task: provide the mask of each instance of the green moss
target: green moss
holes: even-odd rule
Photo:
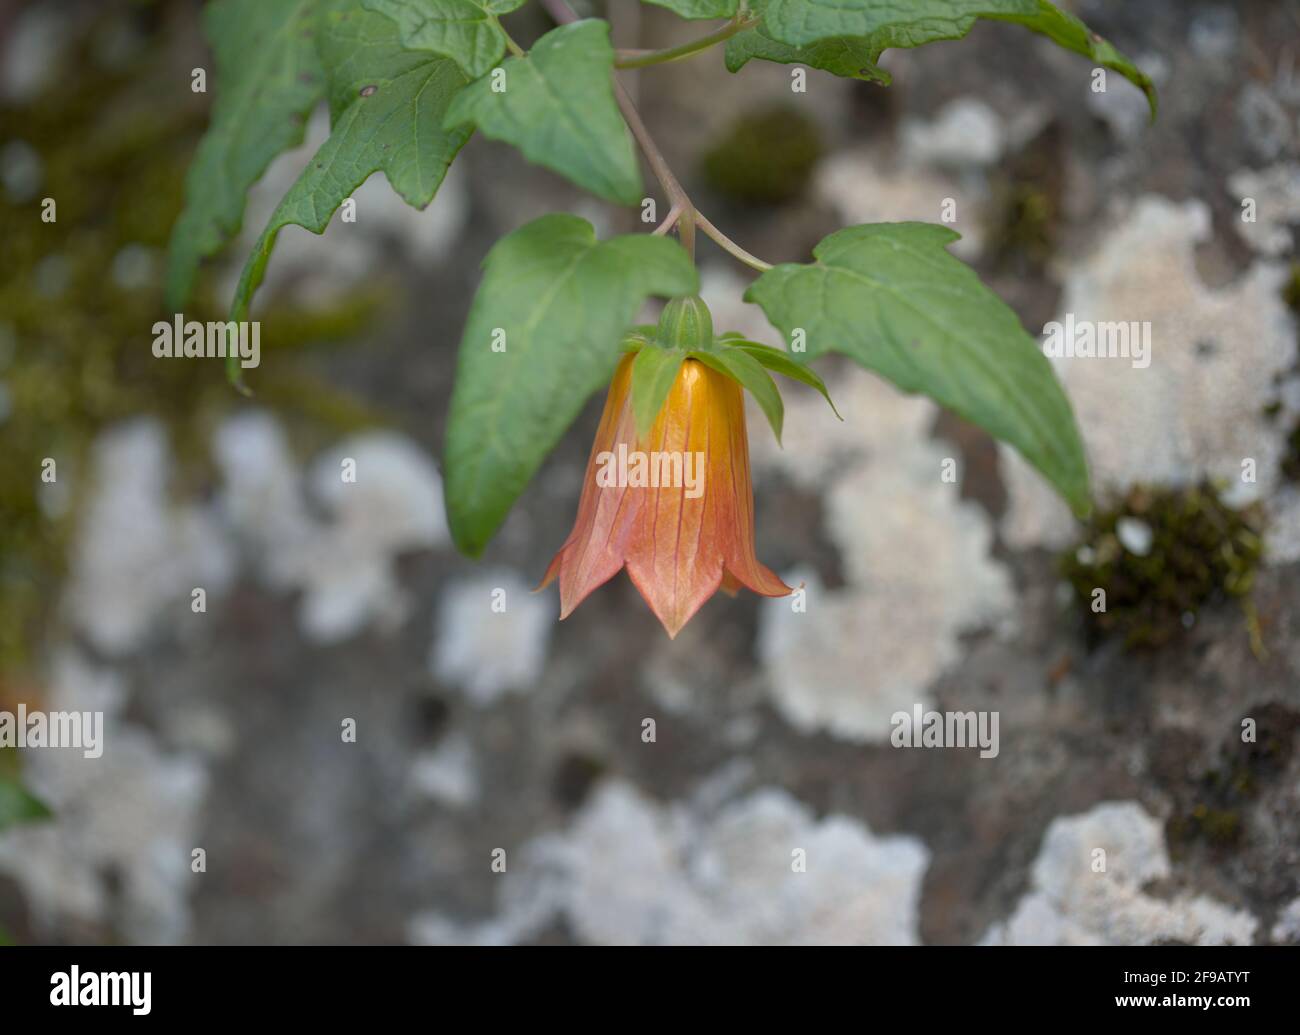
[[[1300,731],[1300,713],[1276,701],[1255,704],[1246,714],[1255,721],[1254,740],[1243,740],[1238,732],[1225,739],[1213,768],[1173,789],[1178,804],[1166,827],[1175,858],[1182,857],[1198,844],[1219,852],[1237,849],[1246,837],[1248,807],[1268,784],[1286,777],[1295,748],[1296,733]]]
[[[186,34],[178,19],[159,20],[146,6],[135,9],[113,7],[94,21],[47,92],[20,106],[0,106],[0,140],[25,142],[39,154],[43,176],[36,197],[17,201],[0,190],[0,379],[8,400],[0,459],[0,673],[22,670],[51,620],[84,479],[88,447],[101,428],[119,419],[148,414],[166,422],[176,448],[183,489],[206,479],[207,444],[220,418],[241,402],[226,382],[221,361],[164,362],[151,355],[152,324],[171,317],[162,304],[161,275],[165,246],[182,204],[187,163],[206,124],[206,99],[177,86],[174,52],[185,44],[162,30]],[[352,428],[375,415],[306,373],[304,360],[286,355],[295,346],[347,338],[365,327],[379,297],[372,291],[321,313],[270,309],[262,319],[263,366],[269,392],[259,403],[277,405],[308,423]],[[131,19],[147,34],[145,49],[118,69],[104,69],[91,42],[111,30],[113,19]],[[73,486],[73,507],[52,517],[42,508],[41,465],[45,457],[56,459],[59,483]],[[184,313],[189,320],[225,319],[223,302],[204,281]],[[138,266],[141,274],[120,287],[114,264]],[[56,222],[41,221],[41,200],[56,199]]]
[[[1287,436],[1285,449],[1279,464],[1281,473],[1286,480],[1294,482],[1300,482],[1300,422],[1297,423]]]
[[[1290,274],[1283,288],[1283,298],[1286,304],[1300,317],[1300,262],[1293,262],[1291,267]]]
[[[1004,262],[1011,256],[1019,254],[1040,265],[1048,259],[1055,248],[1057,212],[1053,199],[1045,192],[1031,183],[1005,183],[996,203],[1002,219],[995,225],[995,235],[991,243],[991,252],[999,262]]]
[[[711,187],[730,198],[749,205],[777,205],[798,197],[806,188],[823,150],[817,128],[809,119],[793,108],[780,106],[744,116],[737,121],[723,139],[704,157],[702,172]]]
[[[1094,635],[1117,635],[1132,647],[1158,647],[1176,637],[1201,608],[1215,600],[1248,595],[1263,552],[1255,509],[1235,510],[1224,504],[1215,488],[1207,484],[1179,490],[1134,487],[1116,506],[1097,512],[1086,528],[1081,542],[1060,563]],[[1151,546],[1143,557],[1125,548],[1119,537],[1120,521],[1135,518],[1151,530]],[[1105,611],[1093,611],[1094,590],[1105,590]]]
[[[1005,162],[993,179],[986,221],[987,251],[998,268],[1026,268],[1031,271],[1041,271],[1056,250],[1060,234],[1064,180],[1061,133],[1057,124],[1052,123]]]

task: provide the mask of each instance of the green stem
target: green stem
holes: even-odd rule
[[[678,235],[684,248],[694,259],[694,206],[661,152],[655,143],[623,85],[615,79],[614,84],[616,99],[624,118],[656,177],[668,195],[671,207],[679,210]]]
[[[772,265],[758,258],[739,246],[723,233],[702,214],[697,211],[693,214],[700,229],[716,243],[735,258],[754,269],[762,272],[772,269]]]
[[[622,69],[635,69],[682,59],[707,49],[756,24],[760,19],[751,16],[745,17],[738,13],[732,20],[713,32],[697,39],[674,47],[658,50],[618,50],[614,67]]]
[[[491,21],[501,32],[505,40],[508,49],[515,57],[526,57],[526,52],[513,39],[496,16],[491,16]]]
[[[666,233],[671,227],[675,217],[679,239],[693,261],[695,252],[695,230],[697,226],[734,258],[759,271],[771,269],[771,265],[756,257],[732,241],[699,212],[678,180],[651,136],[624,86],[614,77],[614,88],[616,100],[626,122],[656,177],[668,196],[670,207],[669,216],[655,232]],[[541,0],[541,4],[558,24],[569,24],[579,19],[565,0]],[[742,6],[733,25],[750,17]]]

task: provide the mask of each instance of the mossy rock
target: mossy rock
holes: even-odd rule
[[[797,198],[805,191],[822,152],[821,139],[816,127],[809,119],[793,108],[781,106],[746,115],[735,122],[721,141],[703,159],[703,174],[710,186],[721,194],[743,204],[759,206],[777,205]]]
[[[1117,505],[1097,512],[1087,526],[1081,542],[1061,559],[1061,567],[1095,636],[1119,635],[1129,647],[1158,647],[1176,638],[1194,619],[1200,609],[1216,600],[1248,595],[1264,551],[1256,509],[1237,510],[1225,504],[1216,488],[1208,483],[1184,489],[1133,487]],[[1125,545],[1125,524],[1132,521],[1149,531],[1149,544],[1140,553]],[[1094,610],[1096,590],[1105,590],[1104,610]]]

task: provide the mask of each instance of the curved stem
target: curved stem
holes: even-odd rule
[[[615,80],[614,85],[616,99],[624,118],[656,177],[668,195],[672,207],[681,209],[678,227],[679,238],[689,254],[694,258],[694,206],[652,138],[622,83]]]
[[[653,233],[666,234],[676,220],[679,240],[694,261],[696,226],[736,259],[756,270],[767,271],[772,266],[743,249],[724,234],[698,211],[656,144],[622,83],[615,76],[613,82],[616,101],[630,130],[637,141],[652,171],[668,196],[671,207],[667,218]],[[565,0],[541,0],[541,4],[558,24],[568,24],[580,20]],[[751,15],[742,8],[731,25],[746,21],[741,27],[747,27]]]
[[[743,16],[738,14],[714,32],[671,48],[656,50],[618,50],[614,67],[622,69],[635,69],[682,59],[707,49],[756,24],[759,19],[752,16]]]
[[[511,54],[517,57],[523,57],[527,55],[524,49],[517,44],[501,24],[499,20],[496,16],[492,16],[491,20],[495,27],[500,30],[505,40],[507,47]]]
[[[669,232],[678,221],[682,213],[682,208],[675,203],[663,221],[652,231],[652,235],[659,236],[663,235]]]
[[[723,233],[702,214],[696,211],[695,218],[701,230],[727,252],[743,263],[761,272],[773,269],[772,265],[756,257],[738,245]]]

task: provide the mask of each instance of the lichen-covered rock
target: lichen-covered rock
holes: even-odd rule
[[[805,582],[804,595],[761,604],[758,654],[768,673],[774,704],[791,723],[806,733],[822,729],[847,739],[884,743],[889,737],[891,715],[929,702],[928,687],[959,659],[961,634],[999,626],[1010,615],[1015,596],[1007,570],[990,556],[993,529],[983,509],[959,498],[959,478],[944,480],[945,460],[958,475],[953,449],[924,436],[936,412],[929,401],[904,396],[866,372],[850,368],[833,388],[845,422],[833,420],[820,399],[792,398],[787,412],[785,450],[755,444],[755,467],[777,469],[799,484],[829,483],[825,506],[826,530],[839,550],[845,586],[826,590],[808,573],[789,574],[787,583]]]
[[[1157,897],[1145,889],[1154,881],[1170,879],[1172,872],[1161,823],[1135,802],[1102,803],[1083,815],[1056,818],[1049,827],[1032,870],[1032,887],[1006,921],[993,925],[980,942],[992,945],[1092,944],[1128,945],[1176,942],[1192,944],[1251,944],[1258,926],[1255,917],[1203,895],[1181,893],[1169,898]]]
[[[91,494],[80,522],[80,532],[73,552],[71,581],[64,598],[73,619],[97,649],[117,656],[137,649],[170,608],[174,624],[191,617],[191,593],[202,587],[210,598],[223,590],[233,576],[233,557],[226,539],[209,514],[195,505],[174,505],[169,496],[171,461],[166,434],[159,422],[142,418],[110,429],[95,442],[90,472]]]
[[[191,854],[198,844],[199,814],[208,784],[207,770],[194,756],[168,753],[159,747],[151,734],[121,717],[127,696],[119,678],[109,671],[95,669],[69,650],[56,657],[43,705],[50,710],[103,711],[105,715],[100,757],[88,758],[77,748],[28,749],[23,778],[54,813],[53,819],[14,827],[0,835],[0,870],[16,879],[25,892],[35,930],[51,940],[71,925],[83,931],[117,931],[131,943],[173,943],[185,940],[190,922],[189,895],[192,889]]]
[[[681,804],[659,806],[625,783],[613,782],[601,786],[567,832],[544,836],[524,849],[520,875],[507,874],[500,917],[483,925],[462,927],[430,914],[412,924],[413,941],[441,943],[525,940],[558,913],[584,942],[599,944],[916,944],[919,888],[929,857],[921,843],[906,837],[877,838],[862,823],[837,815],[820,820],[783,790],[765,788],[713,811]]]
[[[468,698],[480,705],[489,705],[505,694],[526,692],[544,663],[551,632],[557,620],[553,601],[531,592],[531,587],[515,572],[500,569],[453,582],[442,590],[435,626],[435,641],[429,656],[430,671],[440,682],[461,687]]]
[[[1070,313],[1078,321],[1151,324],[1150,366],[1142,368],[1126,357],[1056,359],[1053,364],[1071,401],[1088,454],[1095,491],[1102,495],[1123,491],[1135,483],[1182,486],[1210,477],[1225,482],[1225,500],[1237,505],[1268,496],[1276,486],[1283,445],[1278,423],[1264,413],[1277,398],[1277,382],[1294,360],[1295,332],[1280,293],[1286,271],[1276,264],[1257,263],[1238,282],[1218,289],[1205,286],[1195,268],[1195,249],[1210,233],[1210,210],[1200,201],[1177,203],[1150,194],[1137,200],[1113,225],[1094,254],[1066,268],[1060,322]],[[1002,448],[1002,469],[1010,497],[1002,534],[1013,547],[1064,546],[1076,532],[1066,507],[1011,449]],[[1253,462],[1253,480],[1245,479],[1247,458]]]

